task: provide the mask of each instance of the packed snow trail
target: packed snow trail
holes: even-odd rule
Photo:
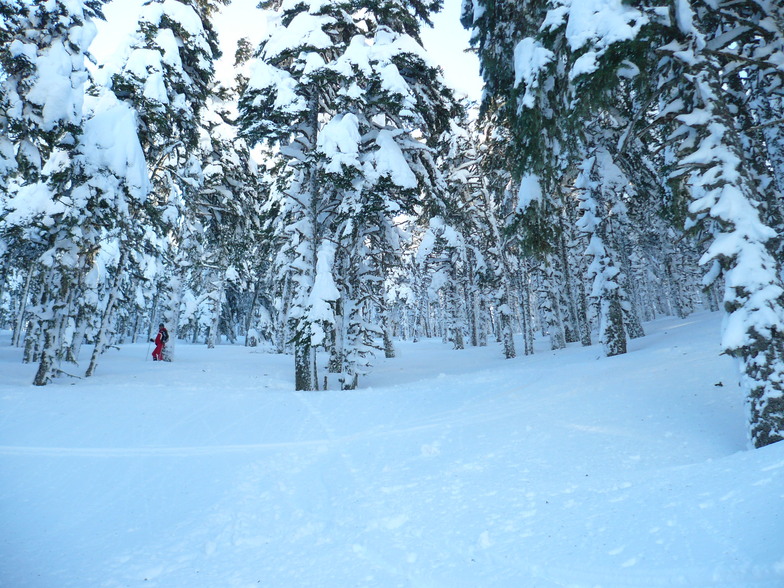
[[[601,359],[598,346],[551,352],[542,347],[535,356],[503,361],[499,347],[454,351],[437,341],[400,344],[400,358],[382,362],[360,390],[295,393],[290,382],[291,358],[264,354],[239,346],[179,346],[176,364],[144,362],[144,346],[128,346],[107,355],[97,376],[86,380],[62,380],[45,388],[31,387],[32,367],[18,364],[16,350],[0,347],[0,364],[9,377],[0,386],[0,523],[5,532],[0,545],[0,586],[27,587],[95,586],[222,587],[576,587],[637,588],[682,586],[780,588],[784,581],[784,443],[751,452],[746,450],[745,418],[731,360],[718,355],[719,314],[703,313],[682,321],[668,319],[647,325],[649,336],[632,342],[628,355]]]

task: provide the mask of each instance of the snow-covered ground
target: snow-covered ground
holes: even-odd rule
[[[439,341],[399,344],[400,358],[383,361],[359,391],[293,392],[291,358],[228,345],[212,349],[178,343],[176,364],[146,361],[147,344],[108,351],[93,379],[62,379],[42,389],[30,386],[36,366],[22,365],[5,332],[0,344],[0,586],[25,587],[335,587],[763,587],[784,587],[784,443],[747,452],[744,409],[731,359],[718,355],[720,315],[703,312],[685,320],[667,319],[646,325],[649,336],[631,343],[628,355],[601,359],[598,346],[549,352],[544,341],[535,356],[504,361],[498,347],[453,351]]]

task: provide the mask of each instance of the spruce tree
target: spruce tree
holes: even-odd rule
[[[611,251],[609,232],[611,208],[621,191],[628,185],[628,181],[613,163],[608,151],[599,150],[584,163],[581,176],[574,185],[580,190],[580,208],[583,214],[577,224],[578,228],[587,234],[589,241],[586,253],[591,259],[591,263],[587,270],[588,278],[593,281],[590,295],[598,301],[599,335],[607,357],[626,353],[626,330],[624,325],[622,303],[625,297],[621,282],[621,270],[615,261],[619,256]]]
[[[79,316],[79,302],[88,285],[84,281],[93,264],[105,218],[94,218],[90,208],[97,206],[112,188],[90,175],[90,167],[95,164],[95,153],[81,140],[84,115],[84,89],[88,77],[84,57],[96,31],[92,18],[101,18],[100,2],[50,2],[34,5],[23,3],[9,35],[13,40],[3,53],[3,67],[10,73],[3,84],[3,110],[12,141],[16,143],[20,187],[13,198],[6,202],[5,230],[26,232],[39,247],[35,254],[40,282],[32,327],[28,334],[28,349],[36,349],[35,358],[40,364],[34,380],[35,385],[45,385],[61,370],[56,364],[64,358],[71,342],[69,337]]]
[[[202,111],[213,90],[214,62],[220,55],[216,36],[210,18],[222,1],[217,0],[152,0],[143,6],[137,30],[118,65],[107,66],[103,74],[112,91],[136,110],[139,118],[138,132],[148,165],[154,196],[147,210],[150,226],[158,235],[158,255],[167,262],[156,278],[161,317],[153,317],[149,324],[166,323],[171,339],[166,347],[166,359],[173,359],[180,318],[180,309],[192,261],[196,254],[194,239],[195,225],[193,203],[202,181],[199,141]]]
[[[564,201],[558,187],[573,185],[574,169],[584,148],[606,150],[638,188],[636,193],[659,199],[658,213],[674,223],[685,222],[681,251],[665,246],[670,260],[701,247],[705,250],[702,261],[710,266],[705,281],[708,285],[723,282],[726,318],[723,339],[724,351],[740,359],[742,384],[749,397],[751,440],[756,447],[782,439],[784,416],[782,398],[782,293],[779,231],[782,217],[776,174],[780,170],[773,121],[779,108],[780,73],[774,65],[781,57],[781,14],[775,4],[751,2],[718,3],[697,0],[674,3],[623,3],[587,4],[567,0],[528,3],[527,18],[489,9],[490,2],[474,0],[464,3],[463,17],[483,55],[484,77],[492,83],[485,104],[500,104],[501,122],[513,131],[513,144],[522,155],[511,160],[516,177],[523,181],[532,173],[543,189],[543,205],[529,206],[522,218],[527,235],[537,235],[545,249],[557,241],[547,229],[554,226],[552,210]],[[657,243],[647,230],[634,239],[614,239],[613,248],[621,254],[621,267],[632,268],[633,247]],[[609,142],[590,130],[601,117],[619,122],[624,130]],[[610,251],[605,243],[594,248],[595,261]],[[582,200],[585,213],[597,210],[595,203]],[[679,312],[686,312],[691,303],[684,297]],[[673,287],[673,299],[689,288]],[[586,216],[582,226],[600,228],[602,223],[589,223]],[[669,262],[671,281],[680,281]],[[513,68],[509,66],[511,44],[514,48]],[[639,145],[643,135],[648,149]],[[651,248],[650,257],[660,255]]]
[[[725,320],[722,343],[725,352],[738,358],[741,368],[741,385],[748,396],[751,441],[757,448],[784,438],[784,335],[784,286],[781,279],[781,264],[773,257],[771,243],[777,233],[764,223],[760,204],[764,201],[753,179],[753,174],[745,160],[742,137],[736,125],[736,120],[725,98],[720,61],[708,49],[707,30],[715,16],[708,6],[695,3],[696,10],[690,9],[671,14],[675,38],[661,51],[664,55],[659,67],[667,76],[690,80],[690,86],[680,85],[682,107],[673,136],[679,138],[679,173],[687,176],[692,198],[689,209],[695,220],[707,226],[714,240],[703,256],[703,263],[713,262],[716,269],[711,278],[723,277]]]
[[[334,312],[339,296],[334,287],[329,242],[333,232],[335,203],[331,201],[329,192],[321,190],[319,171],[324,162],[318,150],[320,118],[334,116],[331,100],[336,91],[334,76],[325,67],[345,46],[345,39],[354,33],[347,2],[314,2],[309,9],[305,4],[267,2],[261,7],[269,8],[276,4],[279,19],[259,48],[246,88],[240,99],[240,123],[243,133],[252,144],[264,143],[282,145],[282,161],[271,197],[279,202],[274,208],[279,214],[275,229],[283,246],[278,262],[280,280],[291,285],[292,306],[283,319],[289,322],[295,361],[295,389],[314,390],[318,387],[314,348],[327,342],[328,330],[334,330]],[[319,269],[319,284],[328,286],[323,293],[313,291]],[[317,256],[321,245],[321,265]]]
[[[294,291],[289,316],[295,355],[296,388],[313,389],[318,386],[314,352],[319,346],[330,350],[330,364],[344,388],[356,387],[359,377],[369,369],[376,337],[384,338],[387,355],[392,355],[390,313],[386,305],[385,279],[400,263],[401,240],[405,237],[394,219],[415,214],[420,194],[440,189],[442,184],[431,146],[457,106],[418,42],[419,23],[435,3],[355,2],[334,0],[310,4],[284,2],[278,6],[278,22],[259,49],[255,69],[240,100],[242,132],[253,142],[280,143],[283,162],[278,174],[281,218],[279,229],[286,253],[280,258],[281,280],[288,276]]]
[[[204,180],[193,205],[196,238],[199,244],[199,259],[195,267],[195,291],[203,291],[210,303],[211,316],[207,343],[208,347],[214,347],[220,335],[221,328],[233,338],[233,326],[221,325],[224,304],[227,300],[227,290],[245,288],[256,280],[256,274],[265,255],[261,205],[267,189],[244,141],[235,136],[235,129],[227,123],[229,115],[220,102],[210,103],[201,142],[204,164]],[[251,327],[246,323],[245,332]]]

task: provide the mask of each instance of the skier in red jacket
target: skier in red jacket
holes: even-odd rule
[[[155,339],[150,339],[150,341],[155,343],[155,348],[152,354],[153,361],[163,360],[163,350],[169,338],[168,332],[163,323],[159,324],[159,330],[157,334]]]

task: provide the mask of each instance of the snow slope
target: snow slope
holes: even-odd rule
[[[359,391],[293,392],[291,359],[239,346],[202,347],[179,343],[177,363],[146,362],[147,345],[131,345],[106,353],[96,376],[88,380],[62,379],[42,389],[30,385],[36,366],[22,365],[5,332],[0,343],[0,586],[14,587],[374,587],[784,587],[784,442],[756,451],[746,451],[745,416],[731,359],[718,355],[720,315],[701,312],[685,320],[667,319],[647,325],[648,337],[631,342],[628,355],[601,359],[598,346],[550,352],[543,341],[535,356],[503,361],[498,346],[454,352],[438,341],[399,344],[400,358],[383,361]]]

